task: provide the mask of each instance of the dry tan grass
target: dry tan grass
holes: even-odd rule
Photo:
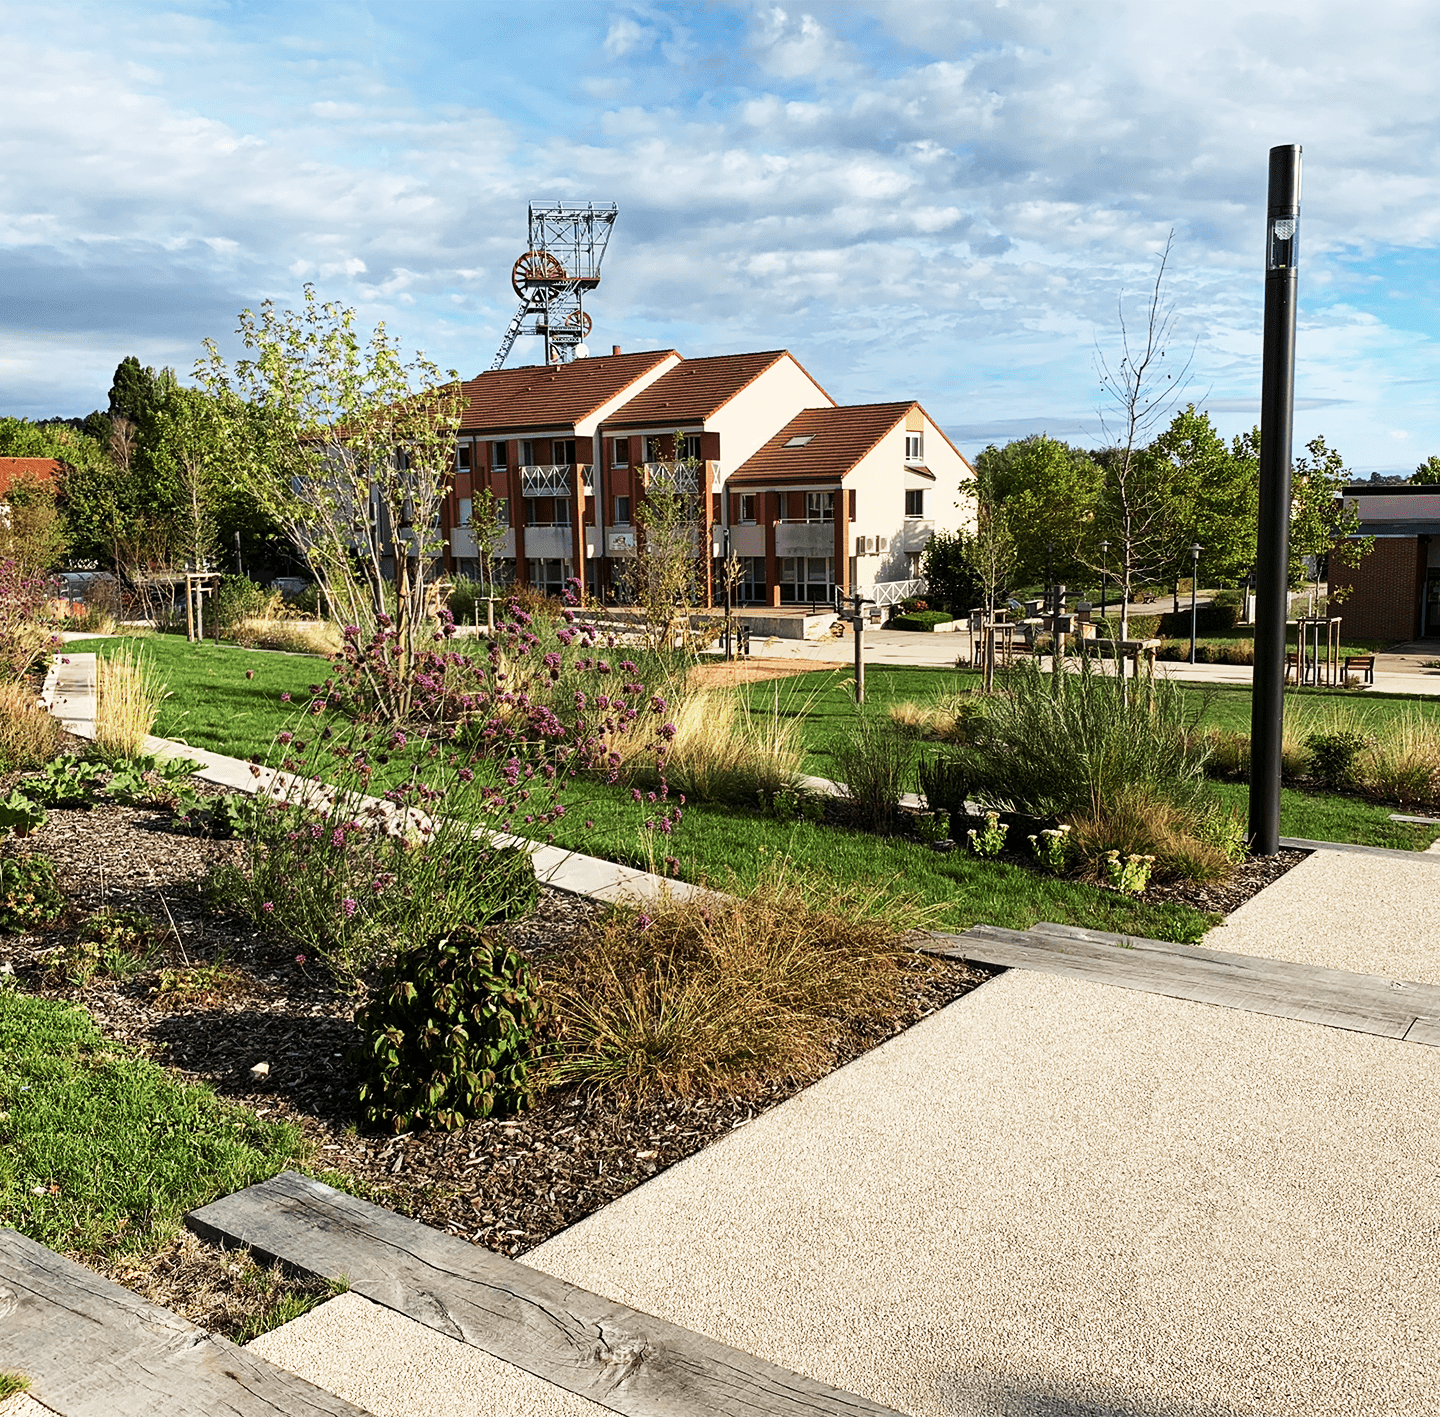
[[[62,731],[58,720],[40,707],[35,695],[23,682],[0,682],[0,770],[26,770],[41,767],[55,757],[60,748]]]
[[[1136,791],[1124,792],[1071,820],[1070,847],[1093,869],[1107,851],[1117,850],[1122,855],[1154,855],[1156,876],[1160,880],[1185,879],[1203,881],[1222,879],[1231,869],[1224,850],[1196,835],[1196,819],[1167,801]]]
[[[97,699],[95,725],[95,745],[102,755],[111,758],[132,758],[143,754],[145,740],[151,733],[167,690],[154,666],[140,653],[126,648],[113,655],[97,657]]]
[[[282,618],[247,618],[238,622],[232,632],[233,639],[242,646],[329,657],[339,652],[343,641],[338,626],[328,621],[309,622]]]
[[[723,896],[709,894],[650,907],[650,916],[633,909],[615,911],[589,948],[567,959],[550,981],[562,1028],[561,1054],[550,1070],[555,1081],[579,1081],[627,1099],[649,1095],[750,1094],[772,1081],[809,1081],[833,1066],[833,1041],[846,1024],[892,1008],[902,979],[905,933],[928,924],[930,913],[862,888],[800,878],[783,863],[766,871],[753,889],[742,893],[731,880]]]

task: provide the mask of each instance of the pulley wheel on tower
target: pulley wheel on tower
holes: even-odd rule
[[[572,330],[578,328],[582,339],[588,336],[593,328],[593,320],[589,314],[580,310],[575,310],[566,315],[564,322],[565,327]]]
[[[523,254],[515,263],[512,269],[512,287],[519,298],[525,299],[530,295],[530,285],[560,282],[567,280],[567,273],[559,261],[547,251],[531,250]]]

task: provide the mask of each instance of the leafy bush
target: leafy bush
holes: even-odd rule
[[[17,681],[0,681],[0,772],[34,769],[53,759],[61,749],[62,731],[59,721],[39,705],[35,695],[24,683]]]
[[[34,802],[47,807],[70,809],[87,809],[93,807],[102,788],[105,771],[104,765],[67,755],[53,759],[42,773],[23,778],[20,789]]]
[[[848,797],[867,827],[876,831],[887,831],[893,823],[903,795],[908,788],[913,774],[916,751],[914,743],[896,732],[884,718],[862,711],[855,718],[834,752]]]
[[[1123,857],[1119,851],[1106,852],[1102,860],[1102,874],[1106,884],[1123,893],[1139,895],[1147,888],[1155,858],[1149,855],[1133,854]]]
[[[1159,633],[1161,617],[1152,615],[1131,615],[1128,622],[1129,636],[1130,640],[1140,640],[1156,638]],[[1096,617],[1097,635],[1101,640],[1114,640],[1119,637],[1121,628],[1119,616],[1111,614],[1104,617]],[[1186,632],[1188,636],[1188,621]]]
[[[953,617],[948,611],[919,609],[896,616],[890,621],[889,628],[905,631],[933,631],[937,625],[950,623]]]
[[[915,833],[920,840],[932,844],[950,839],[951,820],[950,813],[943,811],[932,811],[916,814],[914,821]]]
[[[1305,740],[1311,772],[1333,791],[1354,785],[1356,766],[1359,758],[1372,741],[1369,734],[1353,730],[1310,733]]]
[[[458,932],[400,953],[375,981],[370,1002],[354,1016],[363,1041],[359,1050],[361,1111],[367,1124],[400,1133],[428,1125],[452,1132],[472,1118],[510,1114],[529,1103],[533,1091],[529,1069],[537,1054],[537,1037],[546,1016],[538,981],[525,958],[512,948],[470,932]]]
[[[273,619],[277,615],[283,599],[279,591],[269,589],[245,576],[222,575],[215,598],[214,613],[218,619],[220,633],[230,639],[241,622],[250,619]]]
[[[1063,875],[1070,869],[1074,854],[1070,827],[1063,824],[1055,828],[1044,830],[1029,837],[1029,843],[1036,860],[1043,868],[1056,874]]]
[[[1197,636],[1218,637],[1230,634],[1240,622],[1240,606],[1238,601],[1224,604],[1213,603],[1196,607],[1195,618]],[[1191,627],[1191,613],[1187,608],[1178,613],[1168,612],[1160,616],[1158,622],[1158,634],[1163,635],[1188,638]]]
[[[48,813],[25,794],[13,789],[6,798],[0,801],[0,839],[12,834],[19,838],[25,838],[48,821]]]
[[[45,856],[39,854],[0,858],[0,933],[18,933],[43,928],[54,923],[64,912],[65,900],[57,884],[53,863]]]

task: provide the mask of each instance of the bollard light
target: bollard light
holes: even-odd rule
[[[1197,604],[1198,562],[1202,547],[1196,543],[1191,546],[1192,566],[1192,576],[1191,605],[1192,615],[1190,657],[1190,662],[1193,666],[1196,662],[1197,620]]]

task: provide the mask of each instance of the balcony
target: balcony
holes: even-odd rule
[[[835,525],[833,521],[803,521],[783,520],[776,523],[775,534],[775,555],[780,556],[833,556],[835,552]]]
[[[528,497],[570,497],[573,489],[571,478],[575,470],[575,465],[531,465],[520,466],[521,494]],[[593,493],[593,465],[580,465],[581,483],[583,491],[587,494]]]
[[[674,483],[676,492],[693,495],[702,492],[707,481],[711,492],[721,491],[723,487],[723,475],[720,462],[711,461],[698,464],[683,462],[646,462],[639,466],[646,486],[657,480]]]
[[[570,524],[526,527],[524,532],[525,554],[527,558],[572,558],[574,554],[574,534]]]

